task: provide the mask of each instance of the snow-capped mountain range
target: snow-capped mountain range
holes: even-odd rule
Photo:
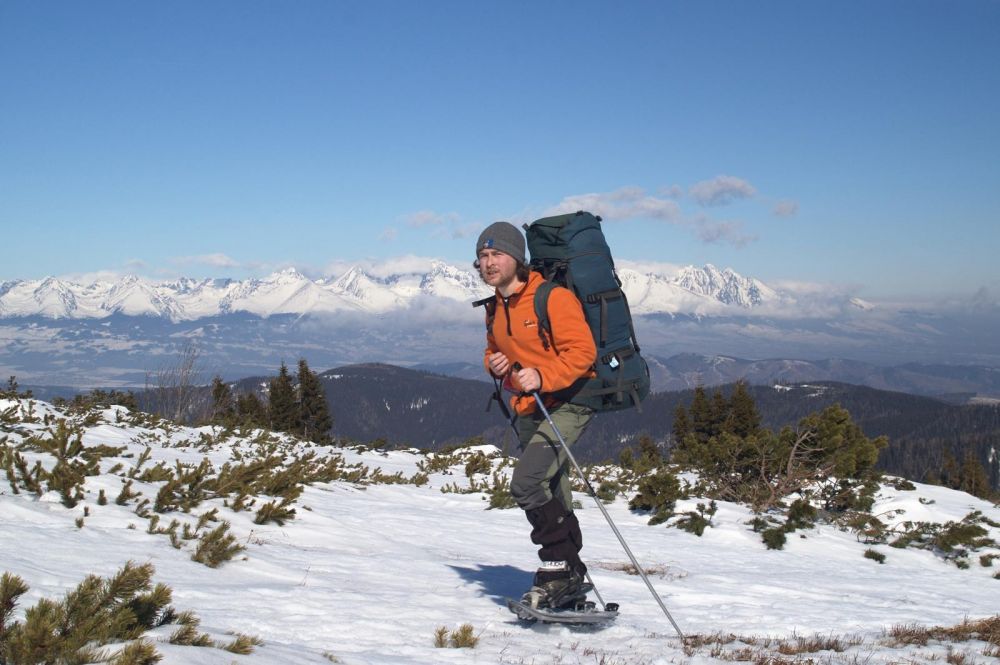
[[[50,277],[39,280],[17,280],[0,283],[0,318],[39,316],[55,319],[99,319],[116,314],[160,317],[177,322],[241,312],[266,317],[279,314],[309,314],[351,312],[377,314],[405,308],[419,298],[436,298],[468,303],[491,293],[475,272],[432,260],[427,270],[378,276],[357,266],[337,277],[314,280],[291,268],[257,279],[182,279],[155,282],[130,274],[118,280],[81,284]],[[625,268],[618,271],[634,314],[678,313],[709,314],[735,309],[748,309],[771,303],[789,302],[791,298],[752,278],[745,277],[728,268],[721,270],[709,264],[701,268],[690,266],[671,276]]]

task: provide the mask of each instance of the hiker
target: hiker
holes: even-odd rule
[[[484,367],[511,392],[521,453],[511,479],[511,493],[532,527],[531,542],[541,546],[538,553],[542,562],[523,601],[534,607],[559,607],[578,601],[587,591],[583,581],[587,570],[579,555],[582,545],[581,529],[573,510],[567,458],[552,428],[537,407],[533,392],[537,390],[567,446],[573,444],[586,429],[594,410],[567,401],[592,376],[596,355],[595,343],[578,298],[566,288],[555,287],[548,298],[548,315],[555,333],[550,340],[541,334],[534,307],[534,294],[543,280],[541,274],[530,270],[526,261],[524,235],[509,222],[496,222],[481,232],[476,247],[476,267],[485,283],[495,288],[495,297],[487,302],[487,344],[484,356]]]

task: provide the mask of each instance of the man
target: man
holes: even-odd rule
[[[559,607],[575,602],[587,593],[582,581],[587,569],[579,557],[583,537],[573,509],[567,457],[552,429],[538,408],[533,393],[537,391],[568,446],[578,439],[591,419],[592,409],[570,403],[569,399],[592,375],[597,351],[580,303],[568,288],[554,287],[547,304],[552,336],[541,336],[534,308],[534,294],[543,280],[539,273],[531,271],[525,263],[525,239],[517,228],[506,222],[496,222],[485,229],[478,239],[476,265],[484,282],[495,288],[495,299],[487,305],[487,345],[484,356],[485,368],[515,394],[510,403],[517,415],[516,426],[522,453],[511,478],[511,492],[532,526],[531,541],[541,546],[538,553],[542,563],[534,577],[532,588],[524,594],[524,601],[533,607]]]

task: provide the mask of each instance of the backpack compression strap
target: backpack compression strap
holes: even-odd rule
[[[602,386],[599,380],[591,381],[584,379],[567,389],[568,393],[574,396],[593,397],[601,399],[607,396],[616,396],[621,402],[624,394],[629,394],[638,412],[642,412],[641,401],[635,384],[625,384],[619,373],[616,384],[609,386]],[[552,290],[558,285],[554,282],[546,280],[536,290],[534,305],[535,312],[538,323],[538,330],[544,347],[547,351],[551,343],[556,353],[551,321],[548,315],[547,304]],[[618,289],[592,294],[586,298],[588,303],[599,303],[601,308],[600,346],[605,345],[607,337],[607,304],[609,300],[620,298],[625,300],[627,307],[627,298],[620,286]],[[622,362],[627,358],[639,353],[639,347],[636,339],[632,321],[629,316],[629,329],[633,344],[632,349],[618,349],[598,359],[606,364]]]
[[[558,350],[554,348],[554,340],[552,330],[551,321],[548,315],[547,305],[549,297],[552,291],[557,285],[553,282],[545,280],[541,283],[536,290],[533,303],[537,321],[538,333],[544,349],[548,351],[551,346],[558,355]]]

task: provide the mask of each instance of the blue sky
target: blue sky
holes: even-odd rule
[[[981,287],[1000,294],[1000,3],[994,0],[841,2],[289,2],[60,2],[0,1],[0,216],[4,261],[0,279],[131,271],[151,277],[178,275],[245,277],[292,265],[316,275],[347,262],[414,255],[470,262],[477,231],[495,219],[527,220],[582,204],[606,214],[606,231],[618,260],[727,266],[770,283],[806,282],[853,288],[863,297],[971,295]]]

